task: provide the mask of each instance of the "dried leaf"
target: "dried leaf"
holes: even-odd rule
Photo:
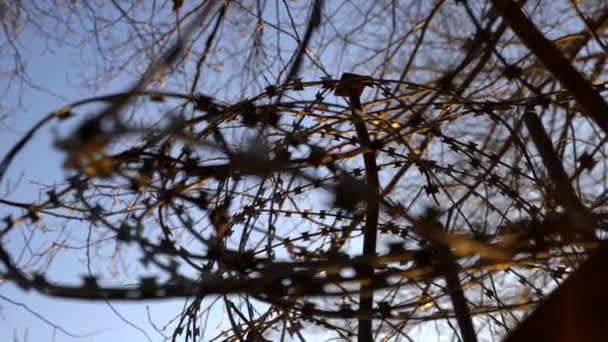
[[[173,0],[173,11],[178,12],[181,7],[183,6],[184,2],[184,0]]]

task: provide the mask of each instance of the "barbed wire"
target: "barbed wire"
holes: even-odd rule
[[[519,310],[539,302],[544,296],[539,278],[560,280],[571,267],[573,259],[597,247],[602,242],[588,234],[573,232],[566,216],[551,199],[550,176],[538,169],[538,160],[525,137],[520,121],[536,107],[563,106],[573,100],[568,91],[553,92],[505,103],[490,99],[460,99],[452,92],[423,85],[364,77],[347,80],[297,81],[271,88],[251,99],[234,104],[222,104],[209,97],[146,90],[132,94],[159,102],[178,101],[200,113],[190,119],[167,115],[162,123],[138,127],[115,116],[89,126],[98,117],[84,119],[72,134],[56,142],[65,155],[65,166],[73,175],[68,182],[48,191],[46,200],[36,203],[1,202],[26,211],[20,217],[6,218],[3,236],[20,224],[41,222],[46,216],[88,221],[111,234],[117,243],[135,245],[141,251],[143,264],[153,264],[167,274],[167,282],[142,277],[139,286],[103,287],[91,276],[77,286],[51,283],[41,274],[23,274],[3,248],[1,255],[9,278],[25,289],[34,289],[48,295],[71,298],[136,300],[175,297],[200,297],[219,294],[245,294],[267,303],[292,319],[372,318],[386,320],[426,321],[453,318],[458,314],[446,305],[451,291],[441,281],[455,265],[462,291],[481,294],[466,296],[472,317]],[[362,119],[368,127],[370,143],[362,145],[355,132],[349,105],[331,93],[340,88],[364,88],[378,89],[385,97],[362,103]],[[378,253],[364,255],[348,241],[362,237],[368,199],[380,204]],[[472,136],[452,133],[451,127],[461,120],[481,123],[504,131],[504,146],[480,146]],[[373,151],[382,188],[372,194],[362,177],[367,171],[357,157],[367,151]],[[77,101],[51,114],[52,119],[74,120],[80,107],[95,101],[112,102],[122,94]],[[602,167],[593,163],[594,152],[587,152],[587,157],[572,166],[580,182],[588,181]],[[378,299],[367,311],[361,311],[354,296],[365,283]],[[428,103],[407,101],[421,91],[434,98],[432,115],[416,117],[415,109]],[[531,294],[524,299],[506,295],[492,279],[496,276],[518,280],[503,284]],[[252,133],[248,144],[220,146],[226,135]],[[271,102],[278,93],[310,94],[312,100]],[[119,141],[143,133],[145,140],[127,148],[119,148]],[[190,265],[199,272],[196,277],[178,272],[180,264]],[[411,146],[413,142],[434,138],[424,152]],[[596,228],[602,228],[603,212],[590,211]],[[512,164],[504,156],[517,153],[527,156]],[[409,93],[397,94],[391,90],[393,85],[407,86]],[[181,243],[190,239],[198,241],[198,247],[190,249]],[[491,219],[481,220],[477,214],[479,205]],[[604,83],[594,86],[600,92],[607,90]],[[104,197],[121,200],[106,203]],[[493,322],[505,326],[494,317]]]
[[[282,326],[291,336],[298,335],[304,323],[322,327],[345,339],[371,334],[372,320],[379,337],[409,339],[408,330],[425,323],[441,321],[466,342],[475,340],[474,320],[493,335],[509,333],[527,310],[544,301],[549,290],[559,285],[587,256],[605,244],[605,125],[600,114],[608,84],[579,78],[568,60],[592,40],[600,40],[594,33],[608,21],[607,11],[585,21],[587,28],[561,50],[538,51],[548,41],[520,39],[538,58],[511,59],[501,43],[507,28],[525,19],[518,8],[503,8],[494,2],[497,12],[481,20],[471,3],[459,2],[476,32],[466,44],[462,58],[436,79],[418,83],[405,80],[415,52],[399,79],[346,74],[337,79],[327,76],[314,81],[297,78],[300,61],[284,71],[288,75],[253,96],[231,102],[221,101],[212,95],[192,92],[184,93],[147,89],[147,81],[159,66],[177,63],[189,31],[173,45],[140,81],[125,92],[84,99],[66,105],[43,118],[7,153],[0,164],[0,180],[37,132],[53,123],[74,124],[72,132],[55,140],[68,176],[64,183],[47,187],[44,199],[32,203],[0,199],[0,203],[15,209],[0,231],[1,277],[21,287],[57,297],[97,300],[191,299],[176,323],[173,340],[180,336],[195,340],[201,332],[200,319],[209,309],[203,302],[218,295],[228,318],[230,327],[217,335],[227,340],[263,340],[265,331]],[[26,271],[5,246],[5,238],[20,226],[46,228],[56,220],[92,226],[84,248],[113,243],[116,251],[123,249],[158,276],[131,275],[139,280],[128,287],[105,283],[88,273],[79,284],[61,283],[44,274]],[[566,61],[572,69],[560,87],[552,86],[549,74],[531,72],[554,53],[565,58],[547,71],[553,76]],[[301,61],[320,19],[321,1],[312,8],[305,44],[299,44],[293,60]],[[226,2],[219,8],[207,51],[227,10]],[[126,115],[126,111],[150,103],[156,110]],[[106,105],[94,115],[83,115],[90,105]],[[535,28],[524,20],[523,33]],[[496,58],[496,67],[487,66],[489,59]],[[429,12],[429,21],[442,2]],[[206,51],[198,62],[205,63]]]

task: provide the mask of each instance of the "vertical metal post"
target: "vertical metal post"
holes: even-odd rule
[[[366,181],[368,188],[368,194],[366,206],[366,218],[364,231],[363,250],[363,256],[373,256],[376,252],[376,248],[379,208],[379,201],[378,197],[379,191],[378,168],[377,168],[375,151],[368,149],[370,145],[370,140],[368,131],[366,127],[364,115],[360,100],[360,89],[350,86],[348,89],[348,95],[351,107],[353,117],[353,121],[361,147],[367,150],[363,154],[364,163],[366,171]],[[365,279],[370,279],[361,286],[359,310],[358,337],[358,342],[369,342],[373,341],[373,337],[371,313],[373,305],[373,281],[374,271],[373,266],[368,266],[361,270]]]

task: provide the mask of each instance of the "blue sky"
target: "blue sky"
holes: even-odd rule
[[[111,306],[103,302],[91,302],[50,298],[31,291],[26,292],[7,282],[0,283],[0,341],[149,341],[158,341],[164,339],[155,329],[161,329],[183,311],[185,299],[139,302],[113,302]],[[12,108],[10,115],[1,122],[0,155],[4,155],[27,130],[48,113],[63,107],[66,103],[91,96],[110,93],[127,89],[133,80],[134,73],[126,72],[93,90],[82,84],[82,73],[89,76],[98,71],[94,46],[69,46],[43,40],[26,30],[19,40],[20,50],[27,64],[26,71],[36,86],[20,84],[5,78],[0,78],[0,88],[8,87],[9,91],[3,100],[3,108]],[[66,134],[84,115],[91,114],[92,106],[76,111],[77,117],[70,120],[53,122],[38,132],[34,138],[13,162],[0,188],[0,197],[16,201],[34,202],[46,196],[40,185],[51,185],[62,181],[67,176],[62,167],[62,155],[52,147],[54,138]],[[72,242],[82,241],[83,246],[89,226],[85,223],[69,223],[65,230],[52,231],[62,227],[63,222],[47,218],[51,232],[45,233],[33,225],[22,225],[12,232],[5,242],[12,256],[17,259],[27,240],[32,236],[31,246],[48,246],[59,238],[64,238]],[[87,258],[85,249],[60,252],[47,269],[41,261],[36,263],[36,271],[43,271],[49,279],[78,285],[86,271]],[[120,268],[112,282],[126,284],[138,280],[130,274],[145,274],[151,270],[145,270],[133,259],[126,272]],[[113,277],[106,263],[111,250],[102,249],[106,257],[93,262],[93,273],[108,280]],[[205,339],[217,335],[216,326],[225,321],[222,312],[214,308],[211,312]],[[0,204],[0,217],[21,214],[18,210]],[[169,325],[163,332],[169,336],[173,333],[174,325]],[[71,337],[60,329],[74,335],[84,335],[84,337]],[[216,76],[209,70],[206,76],[211,79]],[[232,92],[238,88],[238,84],[232,84]],[[8,66],[11,58],[4,58]],[[285,48],[291,42],[283,42]]]
[[[83,338],[73,338],[54,328],[24,308],[0,298],[0,341],[124,341],[148,341],[143,333],[118,317],[108,305],[102,302],[90,302],[49,298],[33,292],[25,292],[10,283],[1,283],[0,295],[15,302],[24,304],[42,317],[76,335],[91,335]],[[40,40],[32,39],[26,46],[29,51],[23,50],[25,59],[29,61],[28,71],[33,80],[43,88],[50,89],[60,97],[26,86],[20,89],[13,87],[4,103],[16,108],[19,93],[24,104],[2,121],[2,133],[0,137],[0,156],[4,154],[37,120],[66,103],[65,99],[74,100],[91,94],[78,84],[76,76],[81,71],[73,66],[83,64],[74,49],[57,49],[50,54]],[[51,146],[53,139],[53,128],[59,128],[56,122],[42,130],[15,161],[2,185],[1,196],[13,200],[34,201],[40,197],[39,185],[31,182],[40,181],[49,184],[62,180],[64,173],[61,167],[62,157]],[[154,342],[162,338],[147,321],[147,305],[153,322],[161,327],[182,309],[183,299],[158,302],[126,303],[112,303],[113,308],[123,317],[145,331]],[[71,251],[59,255],[48,271],[56,279],[79,281],[80,274],[74,272],[83,270],[84,253]],[[115,79],[102,93],[122,89],[128,84],[127,79]],[[19,250],[24,241],[17,233],[10,236],[10,250]],[[41,244],[52,242],[53,234],[46,235],[36,232]],[[14,209],[0,206],[0,217],[16,213]],[[19,184],[7,196],[7,186],[18,180]],[[0,78],[0,86],[7,86],[8,79]],[[82,229],[74,224],[70,224],[71,229]],[[169,329],[165,332],[169,334],[173,331]]]

